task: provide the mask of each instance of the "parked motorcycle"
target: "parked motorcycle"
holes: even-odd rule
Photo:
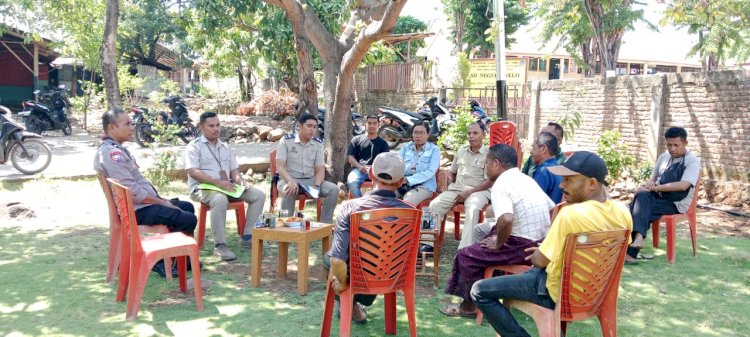
[[[365,118],[360,115],[356,112],[352,106],[350,110],[351,115],[352,131],[352,135],[355,136],[365,133],[366,129],[366,122]],[[326,110],[322,108],[318,108],[318,115],[317,113],[318,125],[317,136],[323,140],[324,134],[324,126]],[[292,124],[291,131],[292,133],[296,133],[299,129],[299,124],[297,120]]]
[[[430,135],[429,140],[435,142],[449,126],[455,124],[454,116],[446,107],[439,103],[437,97],[432,97],[423,104],[421,109],[417,112],[411,112],[400,109],[382,106],[378,109],[378,113],[381,117],[381,126],[377,134],[386,141],[392,150],[400,143],[411,141],[412,137],[412,130],[415,125],[427,122],[430,126]]]
[[[477,122],[481,123],[485,130],[491,122],[491,118],[487,114],[486,112],[476,100],[472,99],[470,101],[471,111],[472,115],[476,118]]]
[[[189,117],[186,106],[181,97],[175,95],[162,100],[162,103],[166,103],[169,107],[171,112],[170,115],[163,111],[157,112],[150,112],[146,107],[134,107],[129,110],[134,114],[133,119],[135,124],[134,131],[134,137],[136,142],[139,146],[144,147],[153,142],[158,132],[153,126],[154,121],[160,120],[163,125],[180,125],[180,129],[175,135],[187,144],[192,140],[200,136],[200,131],[194,126],[192,121]]]
[[[52,157],[50,148],[39,139],[40,135],[25,131],[22,125],[11,118],[11,112],[7,107],[0,105],[0,164],[6,164],[8,159],[16,169],[25,174],[35,174],[44,170],[49,166]]]
[[[40,101],[28,100],[23,102],[24,110],[18,114],[25,125],[28,131],[41,135],[46,131],[61,130],[65,136],[72,134],[72,128],[67,113],[70,107],[70,103],[64,85],[62,85],[56,89],[40,94],[39,90],[34,91],[34,94],[40,97]],[[50,110],[49,106],[53,107]]]

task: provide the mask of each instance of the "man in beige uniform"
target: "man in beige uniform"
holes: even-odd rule
[[[463,146],[458,150],[451,167],[454,182],[448,186],[448,190],[441,193],[430,203],[431,211],[438,214],[441,221],[455,204],[463,202],[465,207],[465,219],[462,232],[462,237],[458,248],[461,249],[474,243],[472,231],[478,220],[479,213],[483,207],[490,202],[490,193],[489,189],[492,185],[492,181],[488,179],[485,173],[485,163],[488,149],[483,143],[485,133],[477,122],[468,127],[468,137],[469,145]]]
[[[199,189],[198,184],[207,183],[229,191],[234,191],[237,185],[247,185],[243,179],[235,156],[230,147],[219,139],[221,132],[221,127],[217,114],[213,112],[205,112],[200,116],[199,125],[203,135],[189,143],[186,148],[184,155],[185,166],[188,173],[188,182],[191,198],[195,201],[205,203],[210,206],[210,219],[214,240],[214,254],[226,261],[236,260],[236,255],[226,245],[226,214],[229,201],[241,200],[247,203],[245,219],[244,229],[245,237],[240,241],[243,248],[250,248],[252,230],[262,211],[265,200],[265,194],[258,189],[248,186],[239,198],[234,199],[221,192],[210,190]]]
[[[278,144],[276,157],[277,169],[280,178],[277,185],[282,197],[281,209],[292,215],[295,207],[295,200],[301,190],[299,185],[301,184],[313,191],[313,193],[319,193],[319,197],[325,198],[320,218],[323,223],[332,223],[333,212],[338,200],[338,189],[337,185],[324,180],[325,170],[323,155],[323,142],[318,138],[313,136],[317,130],[318,120],[310,114],[303,114],[299,121],[300,128],[297,134],[290,134],[280,140]]]

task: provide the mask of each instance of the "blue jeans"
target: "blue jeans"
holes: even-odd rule
[[[361,197],[362,195],[360,188],[363,182],[370,180],[368,174],[363,173],[358,169],[354,168],[349,174],[347,178],[347,184],[346,182],[347,187],[354,197],[357,198]]]
[[[548,293],[546,287],[546,271],[538,268],[533,268],[525,273],[496,277],[475,282],[471,290],[471,296],[477,307],[485,316],[497,333],[504,337],[525,336],[530,336],[518,323],[512,315],[509,309],[499,303],[499,299],[516,299],[530,302],[551,309],[555,308],[555,303]]]

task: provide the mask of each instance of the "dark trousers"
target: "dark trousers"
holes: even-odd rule
[[[504,337],[530,336],[518,323],[509,310],[499,302],[499,299],[516,299],[526,301],[551,309],[555,309],[555,302],[548,294],[546,286],[546,271],[538,268],[533,268],[524,273],[490,278],[475,282],[471,290],[471,296],[477,307],[485,316],[497,333]]]
[[[630,210],[633,221],[633,230],[631,234],[634,240],[636,233],[639,233],[645,238],[652,222],[658,219],[663,215],[677,214],[679,212],[674,202],[663,199],[655,192],[642,191],[635,194],[633,201],[630,205]],[[628,247],[627,254],[635,259],[638,255],[639,249]]]
[[[175,232],[179,231],[191,234],[193,233],[197,224],[197,219],[193,204],[189,202],[175,199],[169,201],[180,209],[172,208],[160,205],[152,205],[139,209],[135,211],[136,218],[138,225],[155,225],[162,224],[167,226],[171,232]]]
[[[359,303],[365,306],[371,306],[374,302],[377,296],[378,295],[356,294],[353,297],[355,303]],[[323,264],[327,275],[329,274],[331,265],[330,261],[330,257],[328,254],[324,254],[323,260]],[[339,301],[339,297],[337,294],[334,299],[338,302]]]

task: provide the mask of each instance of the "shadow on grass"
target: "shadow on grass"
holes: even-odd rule
[[[325,285],[322,274],[320,242],[311,246],[309,292],[303,297],[296,293],[296,247],[290,246],[289,273],[285,279],[276,276],[277,256],[276,244],[264,249],[263,276],[260,288],[249,287],[250,252],[239,248],[239,242],[233,238],[227,243],[240,256],[236,262],[222,262],[212,255],[209,243],[201,252],[204,278],[215,282],[204,294],[205,311],[196,312],[193,292],[179,293],[176,280],[170,283],[151,273],[137,322],[125,322],[125,303],[114,302],[115,289],[103,282],[106,268],[107,232],[105,228],[85,227],[63,232],[25,231],[17,227],[0,227],[0,336],[12,333],[27,335],[170,335],[313,336],[319,334]],[[747,299],[750,294],[750,240],[727,238],[701,239],[702,248],[697,258],[692,258],[689,240],[677,241],[677,266],[666,264],[663,250],[656,250],[654,260],[625,268],[620,292],[618,329],[621,336],[738,336],[750,334],[750,310]],[[456,241],[448,238],[442,255],[440,289],[434,289],[430,278],[418,278],[417,315],[419,335],[428,336],[489,336],[493,334],[488,324],[477,326],[473,320],[445,317],[437,310],[446,303],[459,300],[442,294],[456,248]],[[384,332],[383,299],[379,298],[369,310],[369,324],[351,327],[353,336],[382,336]],[[569,325],[570,336],[601,336],[598,321],[592,319]],[[408,336],[408,328],[403,299],[399,294],[397,317],[398,336]],[[515,316],[531,334],[535,334],[534,323],[527,317],[517,312]],[[339,321],[334,317],[332,335],[338,335]]]
[[[0,190],[15,191],[19,191],[23,189],[24,183],[23,181],[14,181],[4,180],[0,182]]]

